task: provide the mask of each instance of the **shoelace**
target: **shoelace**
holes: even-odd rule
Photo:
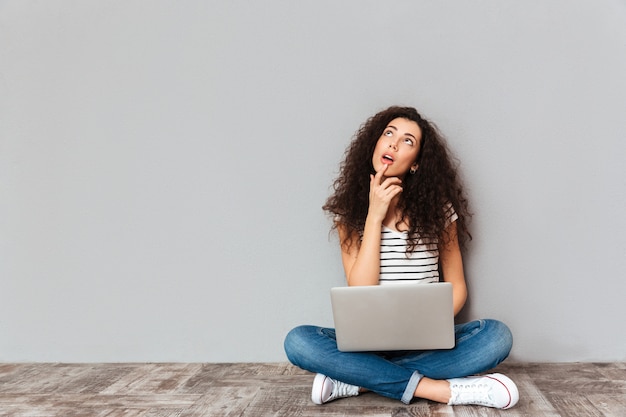
[[[466,384],[455,384],[452,391],[455,395],[453,401],[459,403],[465,403],[470,402],[473,404],[490,404],[494,401],[491,396],[492,390],[492,386],[482,383],[473,382]]]
[[[358,393],[358,387],[351,385],[338,381],[333,380],[334,386],[332,391],[331,398],[338,398],[357,395]]]

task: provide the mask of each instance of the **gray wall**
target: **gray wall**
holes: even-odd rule
[[[329,221],[321,210],[345,148],[355,130],[368,116],[391,104],[414,105],[440,126],[461,161],[474,211],[474,240],[465,258],[471,297],[464,318],[492,317],[507,321],[516,337],[512,359],[536,361],[626,361],[625,303],[626,205],[626,4],[623,0],[343,1],[7,1],[0,3],[0,361],[283,361],[282,340],[289,328],[301,323],[332,324],[327,289],[344,283],[336,239],[328,234]]]

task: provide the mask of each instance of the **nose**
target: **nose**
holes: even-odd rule
[[[396,141],[392,140],[391,140],[388,146],[388,148],[390,148],[394,150],[397,150],[397,145]]]

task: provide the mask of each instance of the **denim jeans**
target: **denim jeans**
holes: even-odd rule
[[[434,379],[445,379],[468,376],[484,372],[495,367],[507,357],[512,346],[512,334],[506,325],[496,320],[478,320],[467,323],[455,325],[456,346],[449,350],[374,352],[340,352],[337,347],[334,329],[311,326],[299,326],[290,331],[286,337],[284,344],[285,351],[289,360],[292,364],[310,372],[323,374],[339,381],[364,388],[384,396],[400,400],[406,404],[410,403],[421,378],[425,376]]]

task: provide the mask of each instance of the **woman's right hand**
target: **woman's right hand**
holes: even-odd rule
[[[378,221],[383,222],[386,216],[392,200],[403,191],[402,186],[402,181],[396,177],[385,177],[384,174],[388,167],[389,166],[384,163],[380,170],[374,175],[370,175],[369,211],[368,212],[368,216],[373,216]]]
[[[381,227],[387,215],[390,206],[393,199],[402,192],[401,181],[398,177],[385,177],[384,174],[389,165],[383,165],[380,170],[370,177],[369,209],[361,239],[361,246],[353,245],[348,248],[342,248],[342,259],[348,285],[375,285],[379,284],[380,261]],[[341,235],[341,241],[345,240],[345,236]],[[345,232],[339,229],[340,234]]]

